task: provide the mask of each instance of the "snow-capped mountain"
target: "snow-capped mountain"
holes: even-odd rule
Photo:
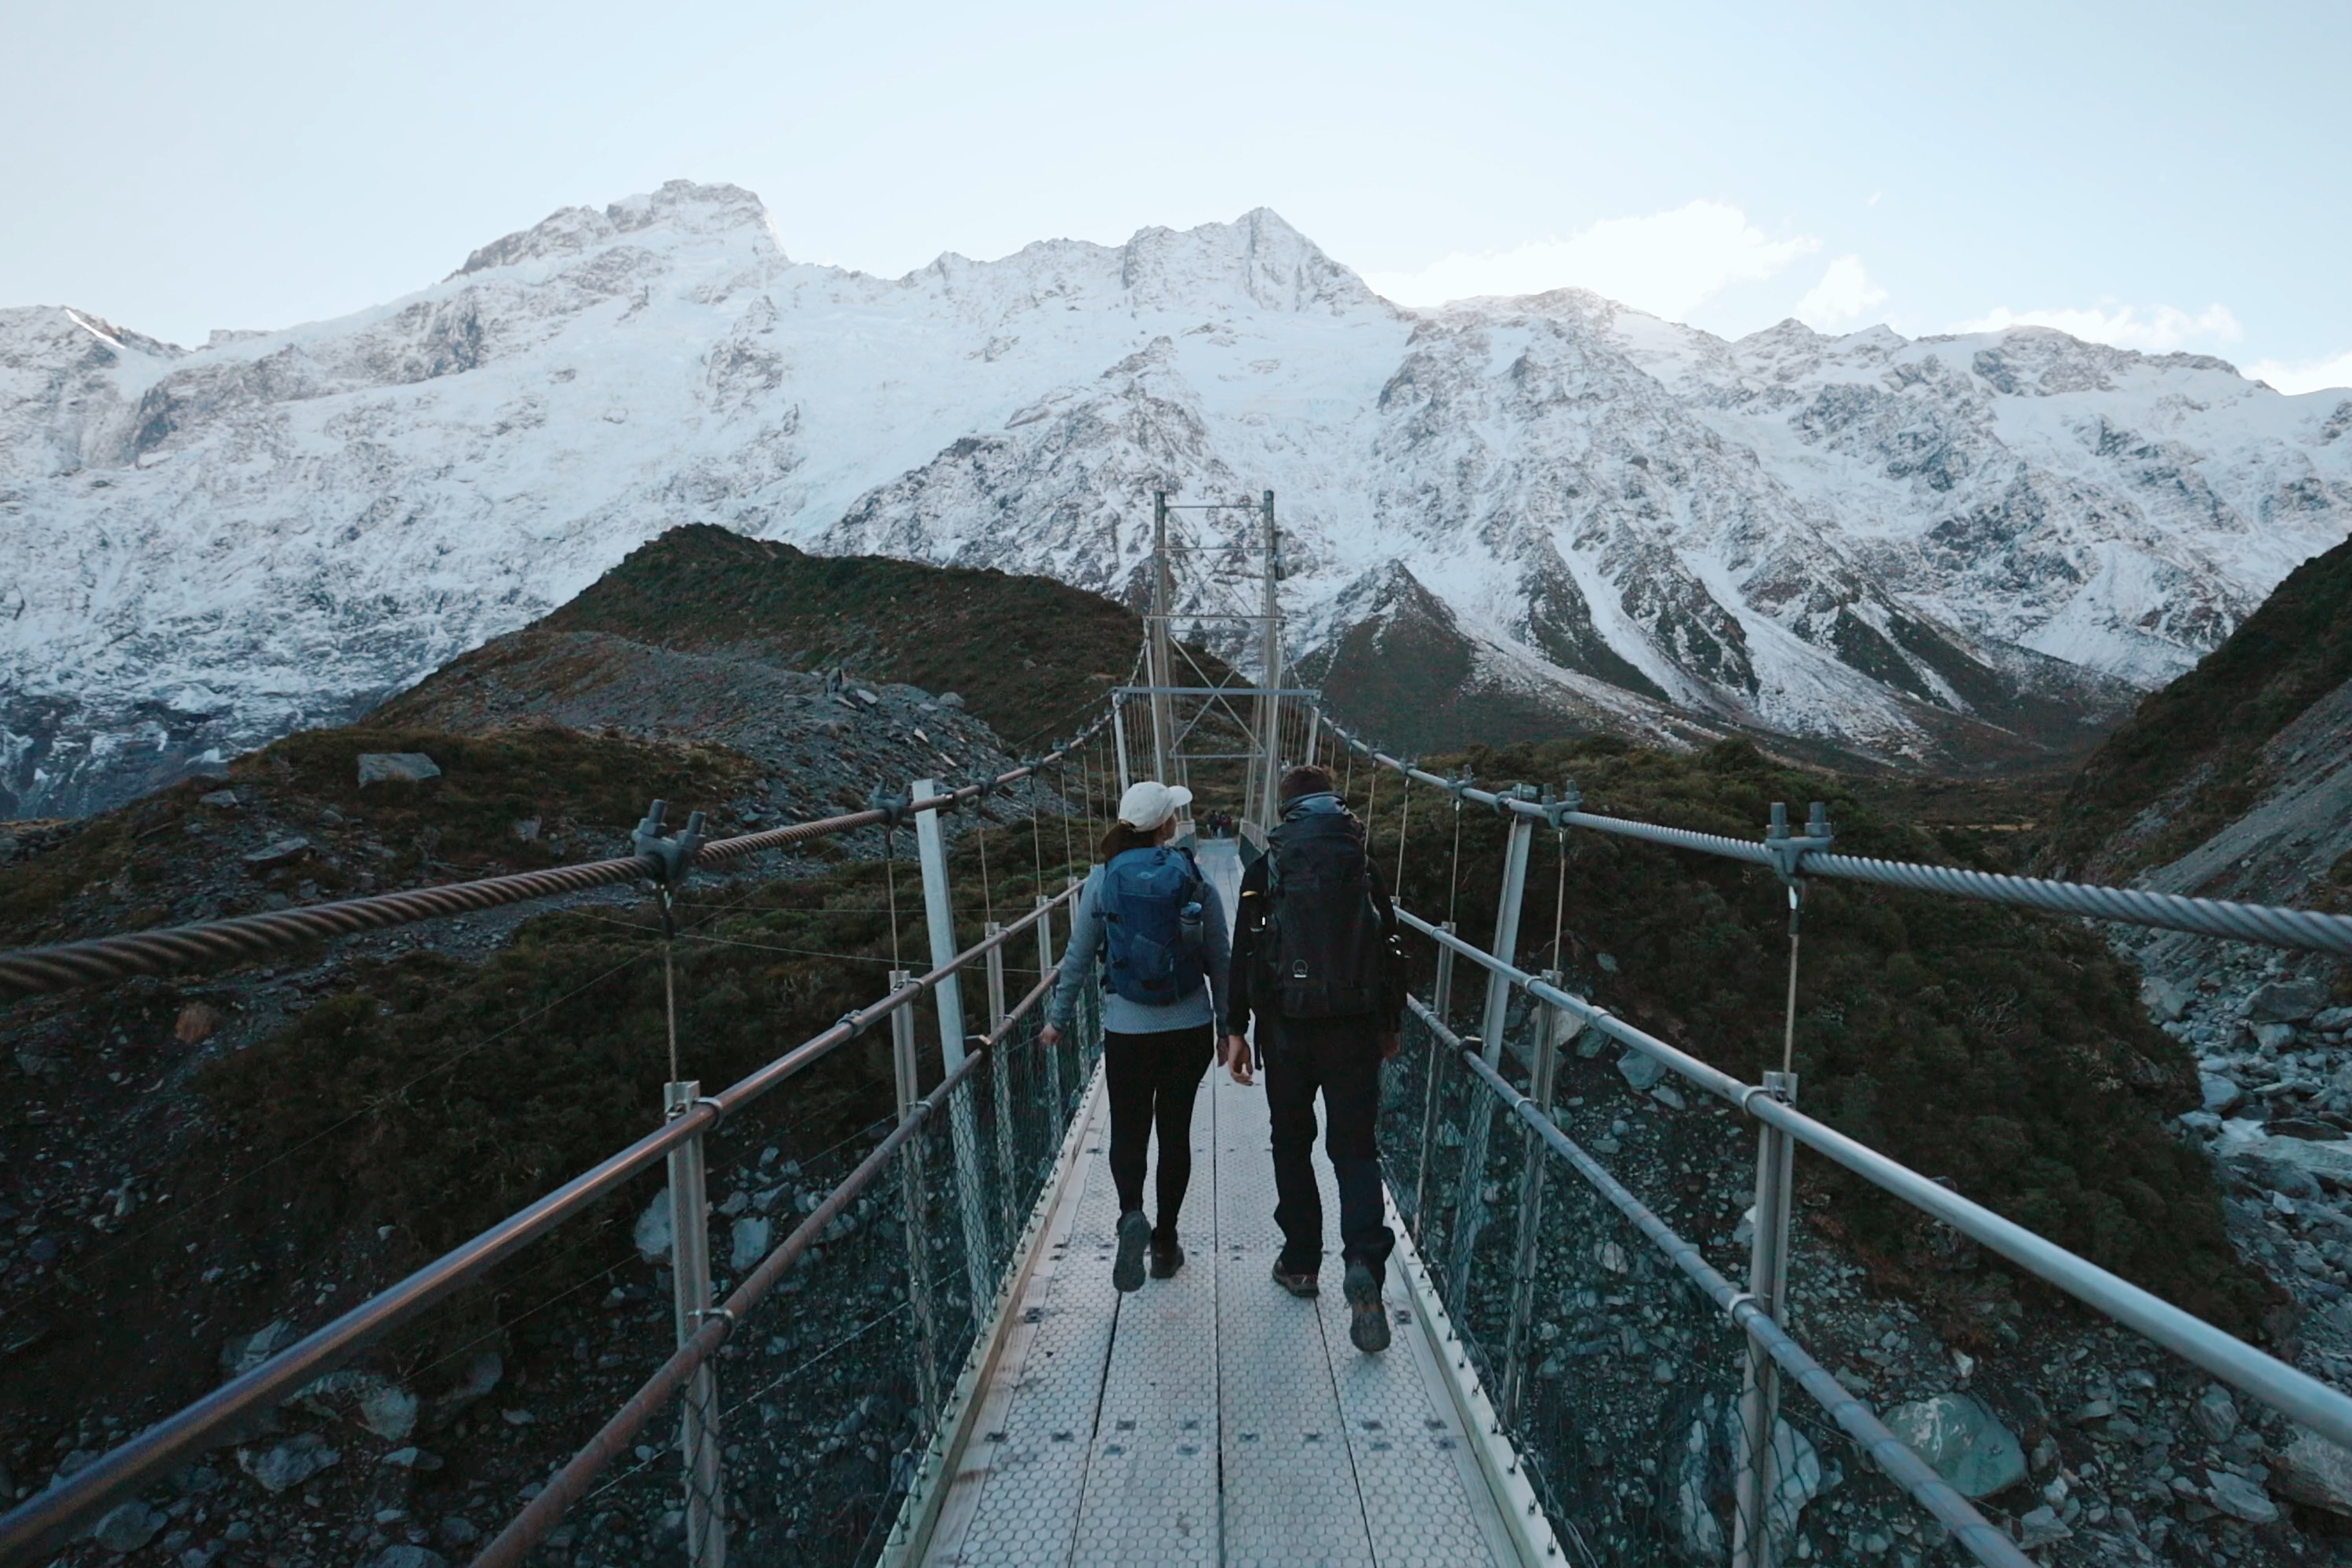
[[[438,285],[352,317],[178,349],[65,308],[0,310],[0,812],[87,811],[303,723],[340,719],[571,596],[646,538],[691,521],[804,545],[1037,572],[1124,594],[1149,550],[1152,489],[1199,501],[1278,493],[1295,654],[1318,650],[1339,694],[1349,655],[1402,615],[1451,648],[1453,679],[1562,717],[1659,730],[1674,710],[1895,756],[1931,757],[1960,732],[2063,728],[2183,668],[2222,637],[2295,563],[2352,533],[2352,399],[2283,396],[2210,358],[2125,353],[2039,329],[1908,342],[1883,329],[1830,339],[1791,323],[1731,343],[1572,291],[1411,312],[1390,305],[1269,211],[1184,232],[1149,228],[1120,247],[1049,241],[985,264],[951,255],[898,280],[790,260],[749,192],[677,182],[602,210],[574,207],[480,249]],[[1187,556],[1181,593],[1205,612],[1231,596],[1213,551]],[[1184,513],[1183,539],[1213,547],[1220,526]]]

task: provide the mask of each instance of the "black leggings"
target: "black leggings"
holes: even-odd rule
[[[1191,1171],[1190,1127],[1196,1091],[1213,1057],[1213,1027],[1206,1025],[1144,1035],[1105,1031],[1104,1054],[1111,1126],[1108,1162],[1123,1213],[1141,1211],[1148,1145],[1155,1124],[1159,1137],[1157,1240],[1172,1243]]]

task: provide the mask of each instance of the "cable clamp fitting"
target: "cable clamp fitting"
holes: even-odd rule
[[[730,1309],[723,1306],[690,1310],[687,1316],[698,1321],[715,1318],[723,1319],[728,1325],[730,1334],[739,1325],[737,1315]]]
[[[646,815],[631,834],[632,846],[637,855],[656,862],[652,879],[662,887],[674,889],[684,886],[690,875],[704,842],[705,814],[698,810],[691,813],[684,828],[673,835],[665,830],[667,803],[657,798],[649,805]]]
[[[1495,793],[1494,808],[1498,816],[1508,816],[1513,815],[1512,803],[1530,803],[1538,800],[1538,792],[1535,786],[1524,784],[1517,784]]]
[[[1581,810],[1582,802],[1580,792],[1573,781],[1561,784],[1556,795],[1552,786],[1544,786],[1539,801],[1548,822],[1555,832],[1564,831],[1567,816]]]
[[[868,795],[867,808],[883,814],[884,819],[883,826],[887,828],[895,828],[902,825],[911,803],[910,795],[903,792],[892,794],[878,785]]]
[[[1775,802],[1772,806],[1764,846],[1772,860],[1776,875],[1793,890],[1799,884],[1804,858],[1811,854],[1829,851],[1834,841],[1833,828],[1827,816],[1823,803],[1812,802],[1804,836],[1791,837],[1785,803]]]
[[[1475,784],[1475,776],[1466,769],[1458,773],[1449,774],[1442,786],[1454,797],[1456,809],[1460,809],[1466,791]]]

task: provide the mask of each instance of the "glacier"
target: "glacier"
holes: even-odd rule
[[[1120,246],[1048,240],[992,262],[950,255],[898,279],[791,260],[760,200],[738,187],[677,182],[603,208],[572,207],[482,247],[431,288],[344,318],[178,348],[65,306],[0,310],[0,815],[73,815],[114,804],[300,726],[341,721],[572,596],[636,545],[678,523],[705,522],[800,546],[1045,574],[1131,600],[1149,553],[1153,489],[1198,502],[1277,494],[1292,650],[1341,689],[1396,616],[1452,640],[1463,676],[1544,716],[1673,738],[1724,727],[1833,742],[1852,753],[1932,765],[1970,735],[2089,728],[2215,646],[2295,563],[2352,534],[2352,395],[2284,396],[2211,357],[2123,352],[2036,328],[1909,341],[1883,327],[1826,337],[1792,321],[1731,342],[1575,290],[1407,310],[1388,302],[1269,210],[1184,231],[1148,228]],[[1182,514],[1181,605],[1210,615],[1234,595],[1213,514]]]

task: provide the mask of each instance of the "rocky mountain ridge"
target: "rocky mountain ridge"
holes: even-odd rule
[[[950,255],[898,280],[791,260],[749,192],[679,182],[602,209],[572,208],[477,250],[441,283],[343,319],[176,348],[60,307],[0,310],[0,812],[60,815],[116,802],[296,728],[348,718],[457,655],[561,605],[644,540],[689,521],[828,553],[870,552],[1035,574],[1129,597],[1149,548],[1151,490],[1219,500],[1277,492],[1295,657],[1329,651],[1400,604],[1451,651],[1453,713],[1514,711],[1517,728],[1602,727],[1669,738],[1735,728],[1822,739],[1894,763],[2077,751],[2131,699],[2215,645],[2292,566],[2352,530],[2352,398],[2280,395],[2210,358],[2129,354],[2037,328],[1909,342],[1881,328],[1831,339],[1790,323],[1732,343],[1571,290],[1412,312],[1391,306],[1271,212],[1110,246],[1054,240],[987,263]],[[1233,600],[1232,533],[1185,513],[1182,602],[1205,614]],[[1444,743],[1416,706],[1350,716],[1402,744]]]

